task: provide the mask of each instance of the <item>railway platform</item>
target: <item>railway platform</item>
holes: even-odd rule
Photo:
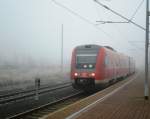
[[[131,76],[126,79],[115,84],[95,94],[77,102],[69,106],[50,114],[47,116],[43,118],[48,119],[65,119],[63,118],[70,119],[150,119],[150,99],[145,101],[144,96],[144,82],[143,75],[141,74],[136,74]]]

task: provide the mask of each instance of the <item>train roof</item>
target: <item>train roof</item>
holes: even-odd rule
[[[83,50],[88,49],[86,50],[91,49],[95,49],[104,48],[104,47],[108,49],[116,52],[117,51],[112,48],[113,47],[107,46],[103,46],[92,44],[84,44],[86,45],[81,45],[76,47],[76,49],[81,50]]]
[[[76,49],[98,49],[102,47],[102,46],[97,45],[93,44],[87,44],[85,45],[81,45],[76,47]]]
[[[116,52],[116,50],[109,46],[103,46],[106,48]]]

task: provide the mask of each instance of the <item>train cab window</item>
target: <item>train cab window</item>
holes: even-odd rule
[[[96,54],[80,54],[82,55],[77,55],[76,58],[76,68],[79,69],[94,69],[95,68],[96,60],[97,57]]]

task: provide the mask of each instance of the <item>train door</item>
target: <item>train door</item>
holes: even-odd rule
[[[115,82],[117,78],[117,72],[116,67],[117,69],[116,64],[116,60],[114,56],[113,59],[113,78]]]
[[[109,58],[107,53],[106,53],[104,62],[105,66],[104,70],[105,74],[104,73],[106,79],[107,77],[108,79],[109,74],[109,70],[108,72],[109,66]]]
[[[129,56],[129,74],[131,74],[131,58]]]

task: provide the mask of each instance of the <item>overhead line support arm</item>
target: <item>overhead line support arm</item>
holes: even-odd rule
[[[128,21],[130,23],[131,23],[136,26],[140,28],[145,31],[146,29],[140,25],[127,18],[115,11],[111,9],[105,5],[96,0],[94,0],[95,2],[106,9],[110,11],[118,16],[119,16],[124,19]]]

